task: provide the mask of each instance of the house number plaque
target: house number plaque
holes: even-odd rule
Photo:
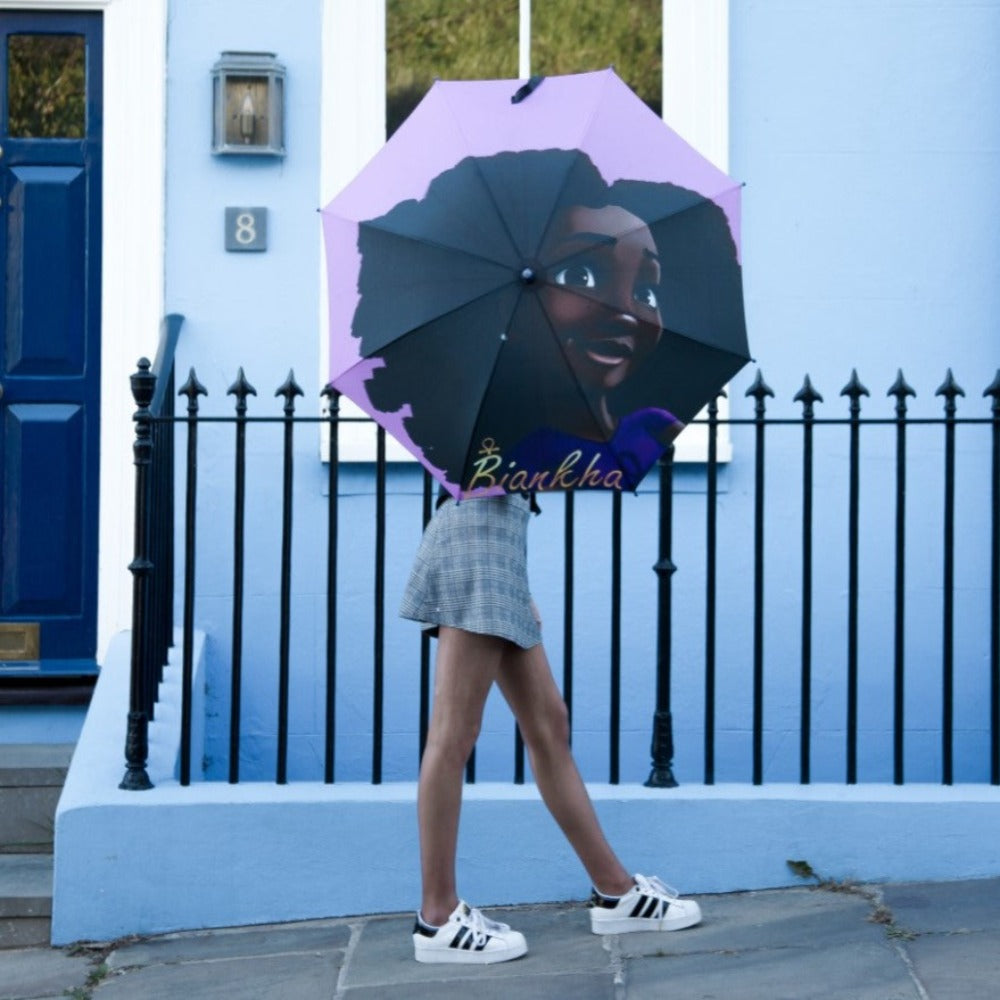
[[[267,207],[225,207],[225,249],[232,252],[251,251],[265,251],[267,247]]]

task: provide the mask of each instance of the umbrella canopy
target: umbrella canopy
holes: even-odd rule
[[[739,186],[669,129],[611,70],[522,81],[438,82],[378,154],[322,212],[330,291],[331,383],[387,429],[455,495],[574,488],[634,489],[683,426],[748,361],[739,251]]]

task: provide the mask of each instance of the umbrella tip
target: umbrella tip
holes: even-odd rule
[[[543,81],[545,77],[542,75],[536,75],[529,78],[529,80],[518,89],[511,97],[511,103],[516,104],[520,103],[534,92]]]

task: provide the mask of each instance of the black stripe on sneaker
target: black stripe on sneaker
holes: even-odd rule
[[[449,947],[458,950],[472,951],[470,950],[483,951],[491,939],[491,935],[485,935],[482,941],[476,945],[475,940],[475,936],[471,929],[467,927],[462,927],[451,941]]]
[[[643,914],[644,917],[649,918],[660,915],[659,914],[660,901],[655,897],[650,897],[648,906],[647,906]]]
[[[629,916],[632,917],[642,917],[642,912],[647,904],[649,897],[645,896],[640,896],[634,906]]]

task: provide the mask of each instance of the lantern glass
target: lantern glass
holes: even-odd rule
[[[283,93],[284,69],[271,53],[224,52],[213,68],[213,152],[217,154],[248,154],[284,156],[283,115]]]

